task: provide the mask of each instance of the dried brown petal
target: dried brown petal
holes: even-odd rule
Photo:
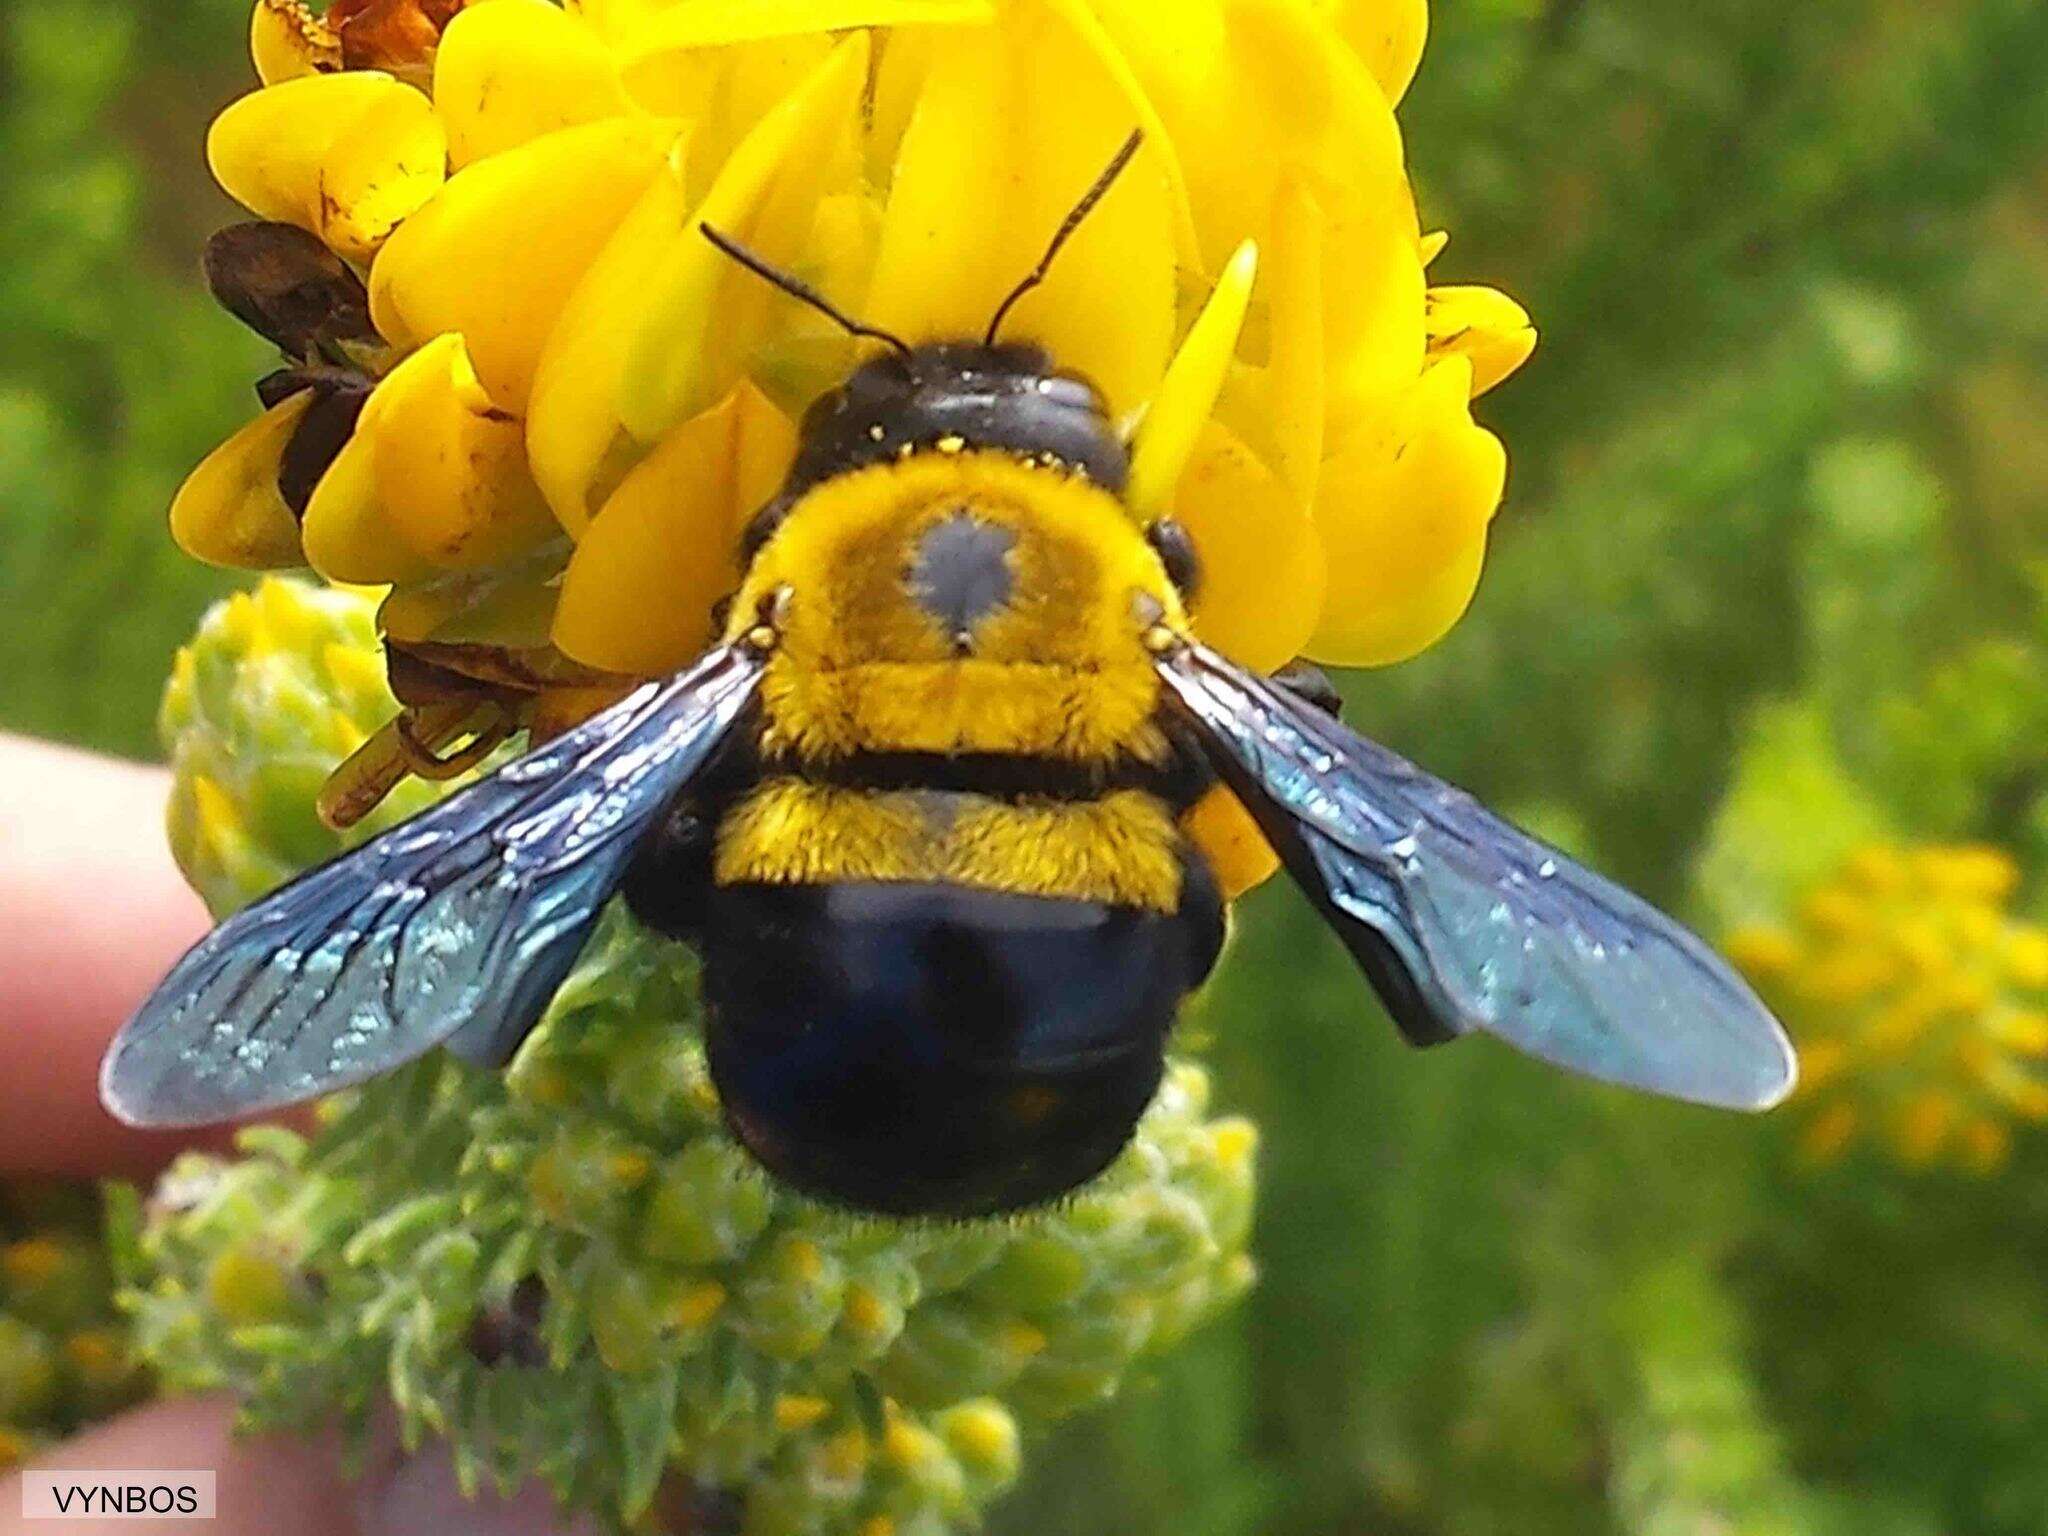
[[[351,69],[382,69],[425,90],[431,84],[432,64],[442,33],[467,0],[335,0],[323,18],[339,37],[344,67]]]
[[[295,516],[303,520],[314,491],[352,435],[373,387],[367,378],[341,376],[334,380],[315,383],[316,398],[285,447],[280,463],[278,482],[280,494]]]
[[[406,703],[438,702],[456,698],[518,697],[563,688],[601,688],[616,679],[573,662],[551,647],[517,648],[490,645],[387,641],[394,695]]]
[[[209,240],[203,259],[205,277],[216,300],[230,313],[295,359],[314,362],[349,343],[375,342],[366,289],[360,277],[314,235],[289,223],[252,221],[223,228]]]

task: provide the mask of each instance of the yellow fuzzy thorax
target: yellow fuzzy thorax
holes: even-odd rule
[[[1139,529],[1113,494],[1064,470],[1031,464],[1005,452],[932,451],[836,477],[806,495],[753,565],[733,607],[732,635],[742,635],[780,592],[777,649],[763,685],[763,746],[771,754],[821,762],[860,752],[1004,753],[1094,764],[1132,757],[1156,761],[1165,747],[1152,721],[1159,690],[1135,610],[1145,600],[1172,625],[1184,624],[1178,597]],[[1013,534],[1011,600],[977,627],[966,655],[913,598],[908,581],[918,541],[933,525],[964,510]]]
[[[912,791],[871,792],[782,777],[760,787],[722,823],[716,861],[718,883],[823,884],[846,882],[927,882],[1168,912],[1179,905],[1181,881],[1175,823],[1157,798],[1135,791],[1118,791],[1090,801],[1009,803],[979,796]]]

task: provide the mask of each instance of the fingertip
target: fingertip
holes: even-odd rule
[[[24,1472],[215,1472],[217,1517],[209,1520],[151,1519],[150,1529],[164,1536],[272,1536],[288,1530],[296,1536],[365,1536],[353,1517],[350,1489],[336,1442],[331,1435],[305,1439],[279,1435],[237,1436],[233,1431],[234,1405],[222,1396],[169,1399],[138,1408],[38,1455]],[[0,1480],[0,1536],[33,1536],[46,1522],[22,1519],[18,1475]],[[72,1523],[71,1530],[92,1528]]]
[[[0,906],[12,919],[0,927],[0,1095],[0,1165],[17,1171],[75,1175],[147,1172],[193,1141],[190,1136],[140,1131],[121,1125],[101,1107],[98,1094],[99,1061],[113,1033],[173,962],[208,927],[204,908],[185,885],[167,849],[162,820],[170,782],[162,770],[0,734]]]

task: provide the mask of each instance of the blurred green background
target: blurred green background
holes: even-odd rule
[[[1453,231],[1437,280],[1494,282],[1529,304],[1546,336],[1535,363],[1481,406],[1515,466],[1488,574],[1470,619],[1425,659],[1347,684],[1354,720],[1706,926],[1787,922],[1836,860],[1862,842],[1995,844],[2020,871],[2011,917],[2048,915],[2048,623],[2048,9],[2034,0],[1446,0],[1404,117],[1427,222]],[[2029,1536],[2048,1531],[2048,1129],[2012,1113],[1997,1168],[1919,1161],[1870,1136],[1826,1161],[1800,1152],[1810,1111],[1739,1123],[1568,1082],[1480,1045],[1418,1057],[1396,1045],[1343,958],[1290,894],[1272,889],[1246,907],[1232,964],[1192,1022],[1217,1064],[1222,1099],[1265,1127],[1260,1289],[1109,1411],[1042,1446],[1000,1529],[1146,1536],[1853,1532]],[[162,518],[177,479],[246,412],[264,351],[204,299],[196,252],[229,211],[198,161],[205,120],[244,84],[245,0],[0,0],[0,725],[147,755],[160,679],[203,605],[229,586],[172,549]]]

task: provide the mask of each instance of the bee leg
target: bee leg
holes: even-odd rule
[[[669,938],[693,943],[701,935],[712,893],[715,820],[693,801],[675,805],[637,855],[620,889],[632,914],[646,927]]]
[[[1342,719],[1343,701],[1336,687],[1321,669],[1301,659],[1297,659],[1273,674],[1271,681],[1334,718]]]

